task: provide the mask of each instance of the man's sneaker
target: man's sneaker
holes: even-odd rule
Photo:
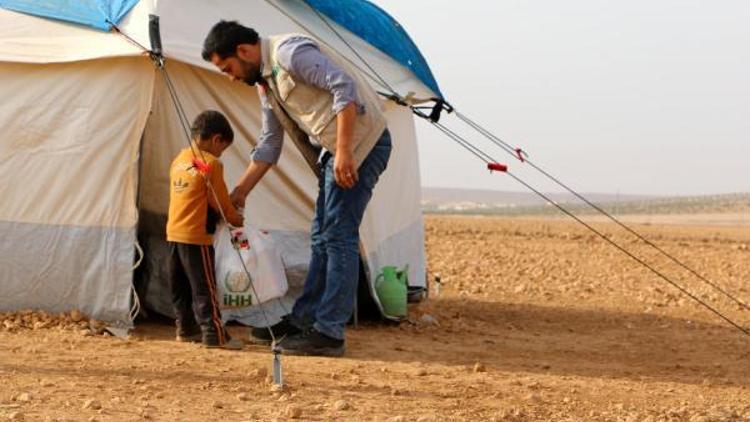
[[[314,329],[311,329],[287,338],[279,344],[284,355],[317,356],[340,357],[345,354],[345,341],[329,337],[321,333]]]
[[[301,330],[291,323],[288,315],[285,315],[280,322],[272,326],[271,329],[276,339],[280,340],[284,337],[292,336],[301,332]],[[250,336],[250,342],[255,344],[270,345],[272,341],[272,338],[268,328],[253,327],[251,331]]]
[[[223,345],[219,342],[218,335],[214,332],[207,332],[202,335],[202,342],[203,347],[210,348],[221,348],[229,350],[239,350],[243,349],[244,345],[240,340],[235,339],[231,338],[225,330],[225,337]]]

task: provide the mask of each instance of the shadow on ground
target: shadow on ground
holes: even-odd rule
[[[442,299],[432,304],[441,327],[403,324],[399,327],[369,326],[350,331],[350,356],[354,359],[435,363],[451,365],[471,365],[479,361],[487,367],[510,372],[525,372],[656,381],[750,385],[750,338],[732,326],[690,321],[683,319],[596,309],[574,309],[561,307],[451,299]],[[393,344],[384,351],[382,344]]]

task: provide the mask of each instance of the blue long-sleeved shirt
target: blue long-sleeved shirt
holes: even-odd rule
[[[358,115],[364,113],[364,106],[358,102],[355,82],[351,76],[330,60],[319,48],[315,41],[305,37],[297,36],[285,40],[278,46],[277,59],[280,64],[298,80],[330,92],[333,96],[333,111],[337,114],[349,104],[353,102],[357,103],[357,109]],[[280,156],[283,143],[284,129],[270,108],[266,96],[261,94],[262,124],[262,131],[256,148],[253,154],[253,160],[276,164]]]

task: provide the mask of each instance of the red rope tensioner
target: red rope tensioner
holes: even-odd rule
[[[516,148],[515,151],[517,157],[521,162],[525,162],[525,158],[528,157],[528,154],[520,148]]]
[[[489,163],[488,162],[487,167],[490,171],[490,172],[494,171],[507,172],[508,167],[504,164],[496,163]]]
[[[206,175],[211,171],[211,167],[209,164],[202,160],[198,158],[194,158],[192,162],[194,167],[198,170],[201,174]]]

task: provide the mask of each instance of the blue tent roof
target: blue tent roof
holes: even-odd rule
[[[29,14],[81,24],[108,32],[111,28],[110,22],[117,24],[140,0],[0,0],[0,7]]]
[[[424,84],[441,97],[442,95],[427,63],[417,47],[400,24],[382,9],[366,0],[303,0],[309,5],[348,30],[365,40],[413,72]],[[110,22],[117,24],[140,0],[0,0],[0,7],[29,14],[81,24],[108,32],[112,28]]]
[[[303,0],[329,18],[382,51],[404,66],[410,69],[424,84],[442,98],[441,92],[429,66],[417,47],[400,24],[384,10],[366,0]]]

